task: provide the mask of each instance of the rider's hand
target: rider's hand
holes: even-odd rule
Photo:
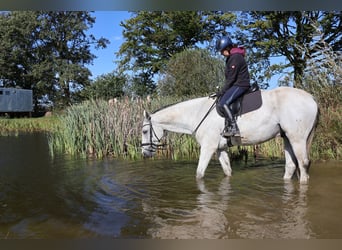
[[[213,93],[209,95],[209,98],[216,98],[218,96],[217,93]]]

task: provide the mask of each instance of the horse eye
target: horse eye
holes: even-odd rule
[[[147,132],[149,131],[145,130],[144,129],[143,134],[147,134]]]

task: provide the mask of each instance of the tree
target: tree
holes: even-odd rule
[[[84,96],[88,99],[95,98],[93,99],[99,98],[107,100],[112,98],[124,96],[124,88],[127,84],[126,82],[126,78],[122,75],[117,74],[114,72],[111,73],[105,74],[100,76],[95,79],[93,83],[87,86],[82,92],[83,96]]]
[[[316,31],[314,39],[316,43],[312,43],[316,51],[307,61],[302,84],[300,87],[313,94],[319,103],[321,108],[326,108],[334,110],[337,110],[342,103],[342,95],[340,94],[342,90],[342,51],[334,51],[333,47],[325,41],[324,36],[318,25],[312,24]],[[312,48],[303,46],[302,50],[312,50]]]
[[[215,36],[220,35],[235,21],[235,14],[231,13],[215,12],[176,11],[167,12],[161,11],[150,12],[142,11],[133,13],[135,16],[120,24],[124,28],[123,35],[126,40],[121,46],[118,55],[121,59],[119,62],[121,70],[133,71],[135,75],[133,79],[139,78],[139,84],[144,84],[149,85],[153,82],[153,77],[162,70],[173,55],[187,49],[195,48],[201,43],[211,41]],[[151,85],[147,88],[151,90]]]
[[[158,82],[158,89],[161,95],[172,95],[180,97],[185,96],[197,96],[206,95],[212,92],[216,92],[217,91],[216,87],[220,85],[224,82],[224,62],[211,56],[208,50],[202,49],[189,49],[182,52],[178,53],[171,57],[162,75],[163,76],[162,80]]]
[[[36,41],[39,29],[39,24],[36,13],[30,12],[17,12],[9,13],[5,12],[0,14],[0,45],[1,49],[0,58],[0,78],[3,86],[19,86],[25,88],[31,88],[32,81],[34,81],[33,66],[37,63],[38,59],[35,55],[37,52],[37,46],[35,42]]]
[[[77,92],[86,86],[90,83],[89,78],[91,74],[85,65],[91,63],[95,56],[91,53],[90,48],[92,46],[99,48],[104,48],[109,41],[103,38],[97,39],[91,35],[89,36],[84,32],[91,27],[96,20],[87,12],[43,12],[22,11],[18,12],[9,12],[1,15],[0,20],[0,45],[2,49],[0,56],[0,78],[4,86],[9,86],[33,89],[35,103],[38,104],[39,100],[44,97],[52,101],[57,105],[63,105],[71,103],[78,97]]]
[[[207,43],[206,48],[210,49],[214,45],[210,42],[217,37],[228,33],[238,44],[247,47],[247,60],[249,65],[252,81],[256,81],[262,88],[267,88],[269,79],[276,73],[286,73],[289,69],[293,71],[294,86],[299,88],[302,84],[303,75],[307,66],[307,62],[312,59],[320,48],[322,44],[315,39],[318,30],[312,24],[318,24],[318,28],[324,36],[323,40],[331,46],[335,52],[341,49],[341,12],[311,11],[290,11],[235,12],[194,12],[182,11],[180,12],[137,12],[134,17],[121,24],[124,28],[123,36],[127,39],[122,45],[118,54],[121,58],[120,65],[122,70],[131,70],[137,77],[140,73],[149,83],[157,73],[163,70],[172,56],[186,49],[191,49]],[[271,63],[271,57],[283,57],[287,59],[284,63]],[[142,77],[140,79],[141,84],[145,83]]]
[[[156,86],[152,79],[150,74],[147,72],[141,72],[131,77],[128,85],[128,89],[132,96],[136,96],[145,97],[154,93]]]
[[[299,11],[289,12],[277,11],[275,12],[243,12],[239,19],[238,27],[242,30],[240,39],[245,41],[251,49],[255,58],[265,62],[264,67],[269,65],[269,58],[272,56],[284,56],[289,63],[281,65],[275,65],[264,72],[266,76],[270,76],[273,70],[280,72],[289,67],[293,67],[294,84],[295,88],[301,86],[304,73],[307,63],[321,47],[321,42],[314,40],[318,30],[313,26],[318,24],[318,28],[323,35],[323,41],[331,45],[334,51],[341,50],[342,44],[342,26],[341,22],[342,12],[308,11]]]

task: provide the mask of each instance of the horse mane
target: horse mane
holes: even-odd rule
[[[153,114],[157,113],[157,112],[170,107],[173,106],[174,106],[183,102],[189,101],[191,100],[204,98],[202,97],[197,97],[193,98],[190,98],[185,100],[181,100],[177,102],[169,104],[168,104],[157,109],[150,113]]]
[[[169,107],[173,106],[182,102],[183,101],[179,101],[179,102],[168,104],[157,109],[150,114],[158,113],[157,112],[159,111]]]

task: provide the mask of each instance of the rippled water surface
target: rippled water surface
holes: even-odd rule
[[[71,159],[65,156],[50,157],[46,137],[40,133],[35,135],[21,135],[17,137],[0,137],[0,238],[182,238],[253,238],[342,238],[342,164],[338,162],[315,163],[310,167],[310,185],[299,185],[296,179],[286,184],[282,179],[284,169],[282,161],[261,161],[244,164],[233,162],[233,178],[225,178],[217,161],[213,160],[208,168],[204,181],[195,181],[196,162],[153,160],[140,161]]]

